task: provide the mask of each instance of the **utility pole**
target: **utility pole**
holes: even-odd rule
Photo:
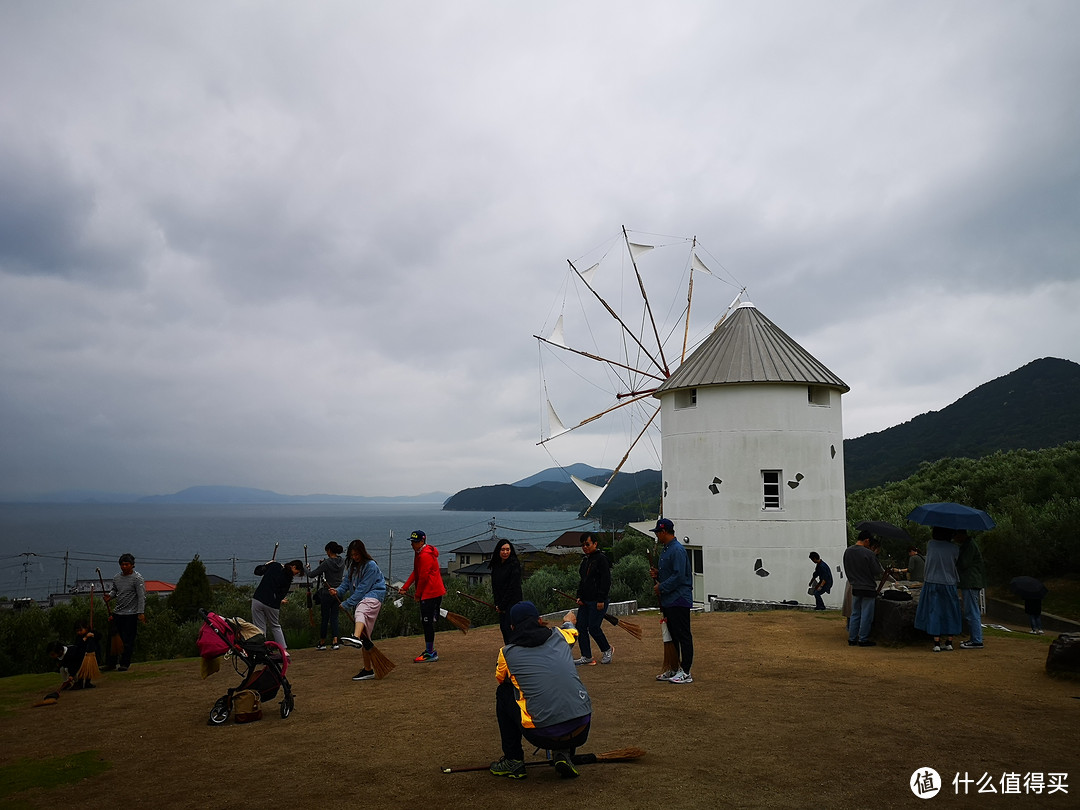
[[[392,527],[389,531],[389,549],[388,570],[388,574],[387,578],[389,582],[393,582],[392,569],[393,534],[393,530]]]
[[[64,583],[63,590],[66,594],[68,587],[68,569],[69,555],[70,551],[66,549],[64,560]]]

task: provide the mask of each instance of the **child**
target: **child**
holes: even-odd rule
[[[47,648],[47,652],[50,657],[59,661],[60,671],[65,680],[61,688],[77,690],[96,688],[90,678],[80,679],[77,676],[87,653],[95,651],[92,645],[94,634],[83,621],[76,621],[74,626],[75,638],[72,644],[66,646],[57,641],[51,642]]]

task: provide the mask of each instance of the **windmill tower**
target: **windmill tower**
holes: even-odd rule
[[[709,596],[737,599],[811,602],[806,585],[814,570],[807,554],[816,550],[834,571],[835,588],[825,599],[828,605],[840,605],[843,592],[837,571],[846,545],[845,500],[841,396],[849,387],[749,303],[741,303],[652,395],[660,400],[664,516],[673,519],[677,536],[685,539],[695,570],[695,601],[708,601]]]

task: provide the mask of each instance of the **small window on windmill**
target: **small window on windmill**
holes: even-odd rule
[[[684,409],[696,407],[697,401],[697,391],[695,387],[688,389],[683,389],[676,392],[674,403],[676,409]]]
[[[781,498],[782,494],[781,486],[782,476],[782,471],[776,470],[764,470],[761,472],[763,489],[763,510],[778,510],[782,508]]]
[[[831,400],[830,391],[827,387],[821,386],[814,386],[808,386],[808,403],[811,405],[827,407],[831,406]]]

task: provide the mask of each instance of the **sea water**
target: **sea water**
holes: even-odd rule
[[[443,511],[438,503],[280,504],[202,505],[196,504],[0,504],[0,596],[42,599],[72,587],[77,579],[96,579],[98,567],[106,580],[118,572],[118,556],[128,551],[136,557],[136,569],[146,578],[175,583],[196,554],[209,572],[240,584],[255,583],[254,566],[270,559],[277,543],[276,560],[283,562],[307,556],[312,566],[325,556],[324,547],[331,539],[346,547],[353,538],[361,538],[390,581],[404,579],[411,572],[412,552],[407,538],[413,530],[425,530],[429,543],[438,548],[443,566],[454,549],[474,540],[502,537],[541,548],[566,531],[596,528],[591,520],[582,520],[571,512],[481,512]]]

